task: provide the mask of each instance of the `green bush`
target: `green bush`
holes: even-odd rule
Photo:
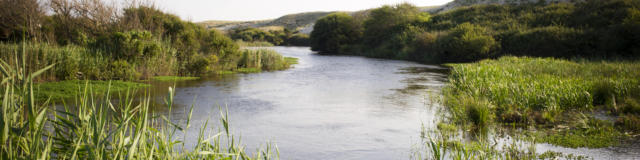
[[[159,54],[160,50],[160,43],[154,40],[150,32],[146,31],[129,31],[127,32],[116,32],[107,37],[103,37],[98,40],[93,46],[105,52],[110,53],[117,59],[126,59],[131,60],[139,58],[141,59],[145,58],[149,58]]]
[[[186,71],[188,71],[189,75],[194,76],[198,76],[206,73],[210,70],[209,65],[211,64],[210,59],[209,59],[204,56],[200,55],[196,55],[192,57],[192,58],[186,66]]]
[[[587,45],[585,45],[583,41],[587,38],[582,31],[576,29],[558,26],[549,26],[547,27],[535,28],[524,31],[514,31],[517,33],[507,33],[508,35],[503,37],[502,42],[502,52],[506,53],[510,53],[518,55],[528,55],[544,57],[572,57],[580,55],[590,50]]]
[[[311,49],[315,51],[325,52],[337,54],[343,53],[347,50],[347,46],[352,45],[357,43],[361,36],[361,30],[359,26],[351,16],[345,13],[338,12],[328,15],[316,21],[314,28],[311,34]]]
[[[484,27],[468,23],[464,23],[459,25],[453,29],[446,35],[439,39],[437,43],[443,53],[442,54],[442,58],[447,62],[459,62],[470,61],[492,57],[495,50],[499,49],[499,45],[496,41],[492,36],[488,34],[489,30]]]
[[[72,80],[77,79],[77,74],[79,71],[79,63],[77,58],[79,58],[80,57],[75,57],[71,54],[62,54],[56,66],[55,71],[56,79],[61,80]]]
[[[113,62],[112,62],[110,66],[110,75],[111,79],[120,80],[136,80],[139,78],[140,74],[136,71],[135,66],[131,65],[125,60],[117,60]]]

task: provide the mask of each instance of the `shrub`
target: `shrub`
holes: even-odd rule
[[[151,33],[147,31],[129,31],[127,32],[116,32],[107,37],[103,37],[98,40],[93,46],[97,48],[112,54],[115,58],[132,60],[138,58],[147,58],[152,57],[160,53],[161,48],[157,41],[153,39]]]
[[[416,47],[415,48],[409,55],[408,59],[420,62],[435,63],[439,63],[441,54],[438,50],[438,45],[436,42],[439,37],[439,33],[427,32],[423,32],[416,36],[416,38],[412,45]]]
[[[140,75],[136,70],[134,66],[129,64],[126,60],[117,60],[113,62],[112,62],[110,66],[110,70],[111,76],[110,74],[111,79],[120,80],[136,80],[138,79]]]
[[[79,70],[79,63],[77,58],[80,58],[78,57],[74,57],[72,54],[69,53],[65,54],[59,55],[61,59],[59,60],[57,66],[56,64],[55,71],[56,79],[61,80],[70,80],[77,79],[77,74]]]
[[[209,67],[209,66],[211,63],[210,59],[209,59],[204,56],[197,54],[196,55],[192,57],[192,58],[186,66],[186,70],[189,74],[190,75],[194,76],[198,76],[208,72],[210,68]]]
[[[507,53],[513,53],[517,55],[526,55],[544,57],[574,57],[584,53],[590,50],[583,42],[587,38],[582,31],[576,29],[558,26],[551,26],[547,27],[535,28],[521,32],[511,33],[503,38],[502,43],[502,52]]]
[[[493,52],[499,48],[499,45],[496,41],[492,36],[488,34],[488,29],[480,26],[468,23],[463,24],[459,25],[453,29],[445,36],[438,40],[438,45],[443,53],[442,54],[444,60],[448,62],[460,62],[477,60],[485,58],[493,57]]]
[[[355,20],[349,15],[345,13],[340,12],[328,15],[316,21],[316,23],[310,37],[312,50],[316,51],[334,53],[344,53],[346,47],[357,43],[361,36],[361,29]]]

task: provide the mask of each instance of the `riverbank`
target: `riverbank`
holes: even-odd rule
[[[186,124],[178,124],[174,123],[171,115],[158,115],[149,108],[161,107],[173,110],[175,90],[170,87],[164,104],[153,103],[148,95],[137,100],[132,97],[133,93],[128,92],[122,95],[118,102],[113,102],[111,94],[96,94],[93,92],[110,88],[102,88],[105,82],[95,81],[84,81],[85,85],[80,85],[80,81],[53,82],[57,84],[33,84],[33,78],[51,67],[31,73],[19,65],[11,66],[0,59],[0,72],[2,76],[0,103],[2,110],[0,114],[0,123],[4,128],[0,134],[0,157],[7,159],[126,159],[145,158],[174,159],[241,159],[278,159],[277,149],[268,143],[253,153],[248,153],[230,129],[227,114],[220,109],[222,125],[214,132],[203,132],[209,128],[207,124],[200,126],[197,136],[198,141],[196,147],[185,147],[186,136],[182,137],[176,134],[187,134],[191,124],[191,116],[194,108],[188,113]],[[66,90],[76,98],[76,103],[72,105],[40,102],[32,97],[55,89]],[[108,84],[112,89],[117,90],[124,88],[137,87],[136,83],[113,81]]]
[[[41,90],[35,97],[37,101],[43,101],[49,99],[56,101],[72,98],[78,95],[86,85],[93,89],[92,93],[105,95],[107,91],[116,92],[145,88],[149,86],[145,81],[176,81],[195,80],[201,77],[216,74],[255,73],[266,71],[272,71],[285,70],[297,63],[297,59],[292,57],[285,57],[270,49],[243,49],[237,58],[233,58],[233,62],[224,62],[234,64],[234,67],[222,67],[215,65],[211,65],[212,61],[220,61],[215,57],[210,61],[199,63],[198,76],[177,76],[176,66],[172,66],[174,58],[158,58],[131,64],[124,60],[114,60],[107,57],[101,56],[100,52],[96,52],[79,46],[66,46],[62,47],[45,44],[24,43],[26,44],[0,44],[0,51],[7,54],[0,55],[0,59],[4,60],[9,66],[17,63],[15,59],[25,57],[25,63],[30,64],[23,66],[29,71],[33,71],[39,67],[44,68],[52,64],[52,68],[34,79],[37,83],[35,88]],[[169,60],[168,63],[162,59]],[[152,75],[163,75],[161,76],[150,76]],[[135,64],[143,64],[142,66]]]
[[[449,84],[443,89],[444,104],[450,116],[447,120],[453,124],[468,128],[480,128],[490,126],[516,126],[530,131],[537,141],[573,148],[580,147],[597,148],[615,146],[629,138],[636,137],[639,132],[640,100],[640,81],[636,78],[640,76],[640,64],[636,61],[601,61],[597,62],[589,61],[574,61],[549,58],[503,57],[495,60],[483,60],[475,63],[461,64],[449,64],[451,71],[449,78]],[[534,130],[526,129],[533,126]]]

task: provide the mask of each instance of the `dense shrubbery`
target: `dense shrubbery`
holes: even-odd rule
[[[438,40],[437,44],[440,48],[440,59],[447,61],[468,61],[482,59],[491,57],[491,55],[499,46],[493,37],[489,35],[489,31],[484,27],[467,23],[464,23],[452,29],[451,29],[449,33]],[[438,50],[431,52],[438,53]]]
[[[311,34],[311,40],[330,39],[336,41],[336,37],[356,37],[343,33],[339,33],[338,29],[348,27],[358,27],[351,30],[363,30],[363,35],[347,44],[342,44],[341,48],[357,49],[349,53],[382,58],[402,59],[428,63],[465,62],[506,55],[520,55],[544,57],[561,57],[565,58],[578,57],[610,58],[623,57],[638,57],[640,52],[640,1],[636,0],[614,0],[606,1],[588,0],[584,2],[543,4],[539,3],[512,5],[479,5],[464,7],[430,16],[421,12],[414,6],[407,4],[383,7],[372,10],[365,20],[356,20],[351,23],[333,24],[331,28],[323,28],[322,24],[326,22],[327,17],[317,21],[314,30],[325,30],[322,32],[335,34]],[[333,48],[324,47],[322,43],[312,43],[312,49],[322,52],[337,53]],[[342,15],[344,19],[354,19],[348,15]]]
[[[268,42],[274,45],[297,46],[308,46],[310,42],[309,41],[309,36],[305,34],[296,32],[292,32],[291,30],[285,28],[284,30],[273,30],[267,31],[260,29],[256,28],[247,28],[240,28],[232,30],[228,33],[233,40],[240,40],[244,42]]]
[[[43,5],[29,1],[0,1],[2,4],[9,3],[13,5],[28,6],[21,9],[13,9],[0,12],[2,18],[7,20],[0,23],[4,27],[1,31],[0,38],[3,42],[0,46],[1,51],[0,58],[13,64],[14,52],[22,53],[22,46],[15,43],[26,41],[25,49],[30,62],[28,68],[42,68],[51,64],[57,64],[52,70],[52,74],[47,73],[39,80],[65,80],[82,79],[105,80],[109,79],[128,80],[146,79],[154,76],[165,75],[195,76],[223,70],[236,70],[241,56],[241,52],[237,44],[221,32],[214,30],[209,30],[190,22],[183,21],[177,16],[165,13],[155,8],[137,4],[126,7],[120,11],[114,7],[110,7],[101,1],[55,0]],[[275,38],[287,37],[290,41],[278,43],[305,44],[306,36],[285,32],[279,33]],[[50,16],[41,11],[49,8],[53,11]],[[13,19],[4,16],[21,16]],[[28,23],[24,23],[25,17]],[[13,22],[25,24],[14,24]]]
[[[357,23],[352,17],[345,13],[333,13],[322,18],[317,21],[311,34],[311,44],[312,50],[317,50],[325,52],[338,54],[347,52],[351,51],[349,48],[350,46],[355,45],[361,36],[361,32],[360,28]]]

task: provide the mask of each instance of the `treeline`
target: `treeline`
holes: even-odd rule
[[[266,31],[261,29],[248,27],[246,28],[239,28],[228,31],[228,35],[234,40],[238,40],[246,42],[266,42],[270,43],[274,45],[291,46],[310,46],[309,35],[301,33],[285,28],[282,30],[272,30]]]
[[[638,57],[640,53],[640,0],[587,0],[583,2],[569,3],[558,3],[546,5],[542,3],[515,5],[480,5],[460,8],[450,11],[433,15],[421,12],[415,6],[408,4],[381,7],[370,11],[368,15],[351,15],[344,13],[331,14],[318,20],[311,35],[311,46],[313,50],[329,54],[354,54],[382,58],[402,59],[428,63],[464,62],[509,55],[570,58],[574,57],[605,58]]]
[[[119,8],[99,0],[92,1],[78,0],[51,0],[46,3],[36,0],[0,0],[2,8],[0,12],[0,41],[1,59],[10,62],[22,53],[25,48],[30,71],[52,64],[56,64],[52,71],[40,77],[46,80],[92,79],[96,80],[113,79],[131,80],[144,79],[154,76],[165,75],[196,76],[219,71],[232,71],[237,69],[242,56],[242,52],[237,44],[221,32],[214,30],[208,30],[196,24],[182,20],[177,16],[165,13],[151,5],[141,4],[132,4],[128,6]]]

